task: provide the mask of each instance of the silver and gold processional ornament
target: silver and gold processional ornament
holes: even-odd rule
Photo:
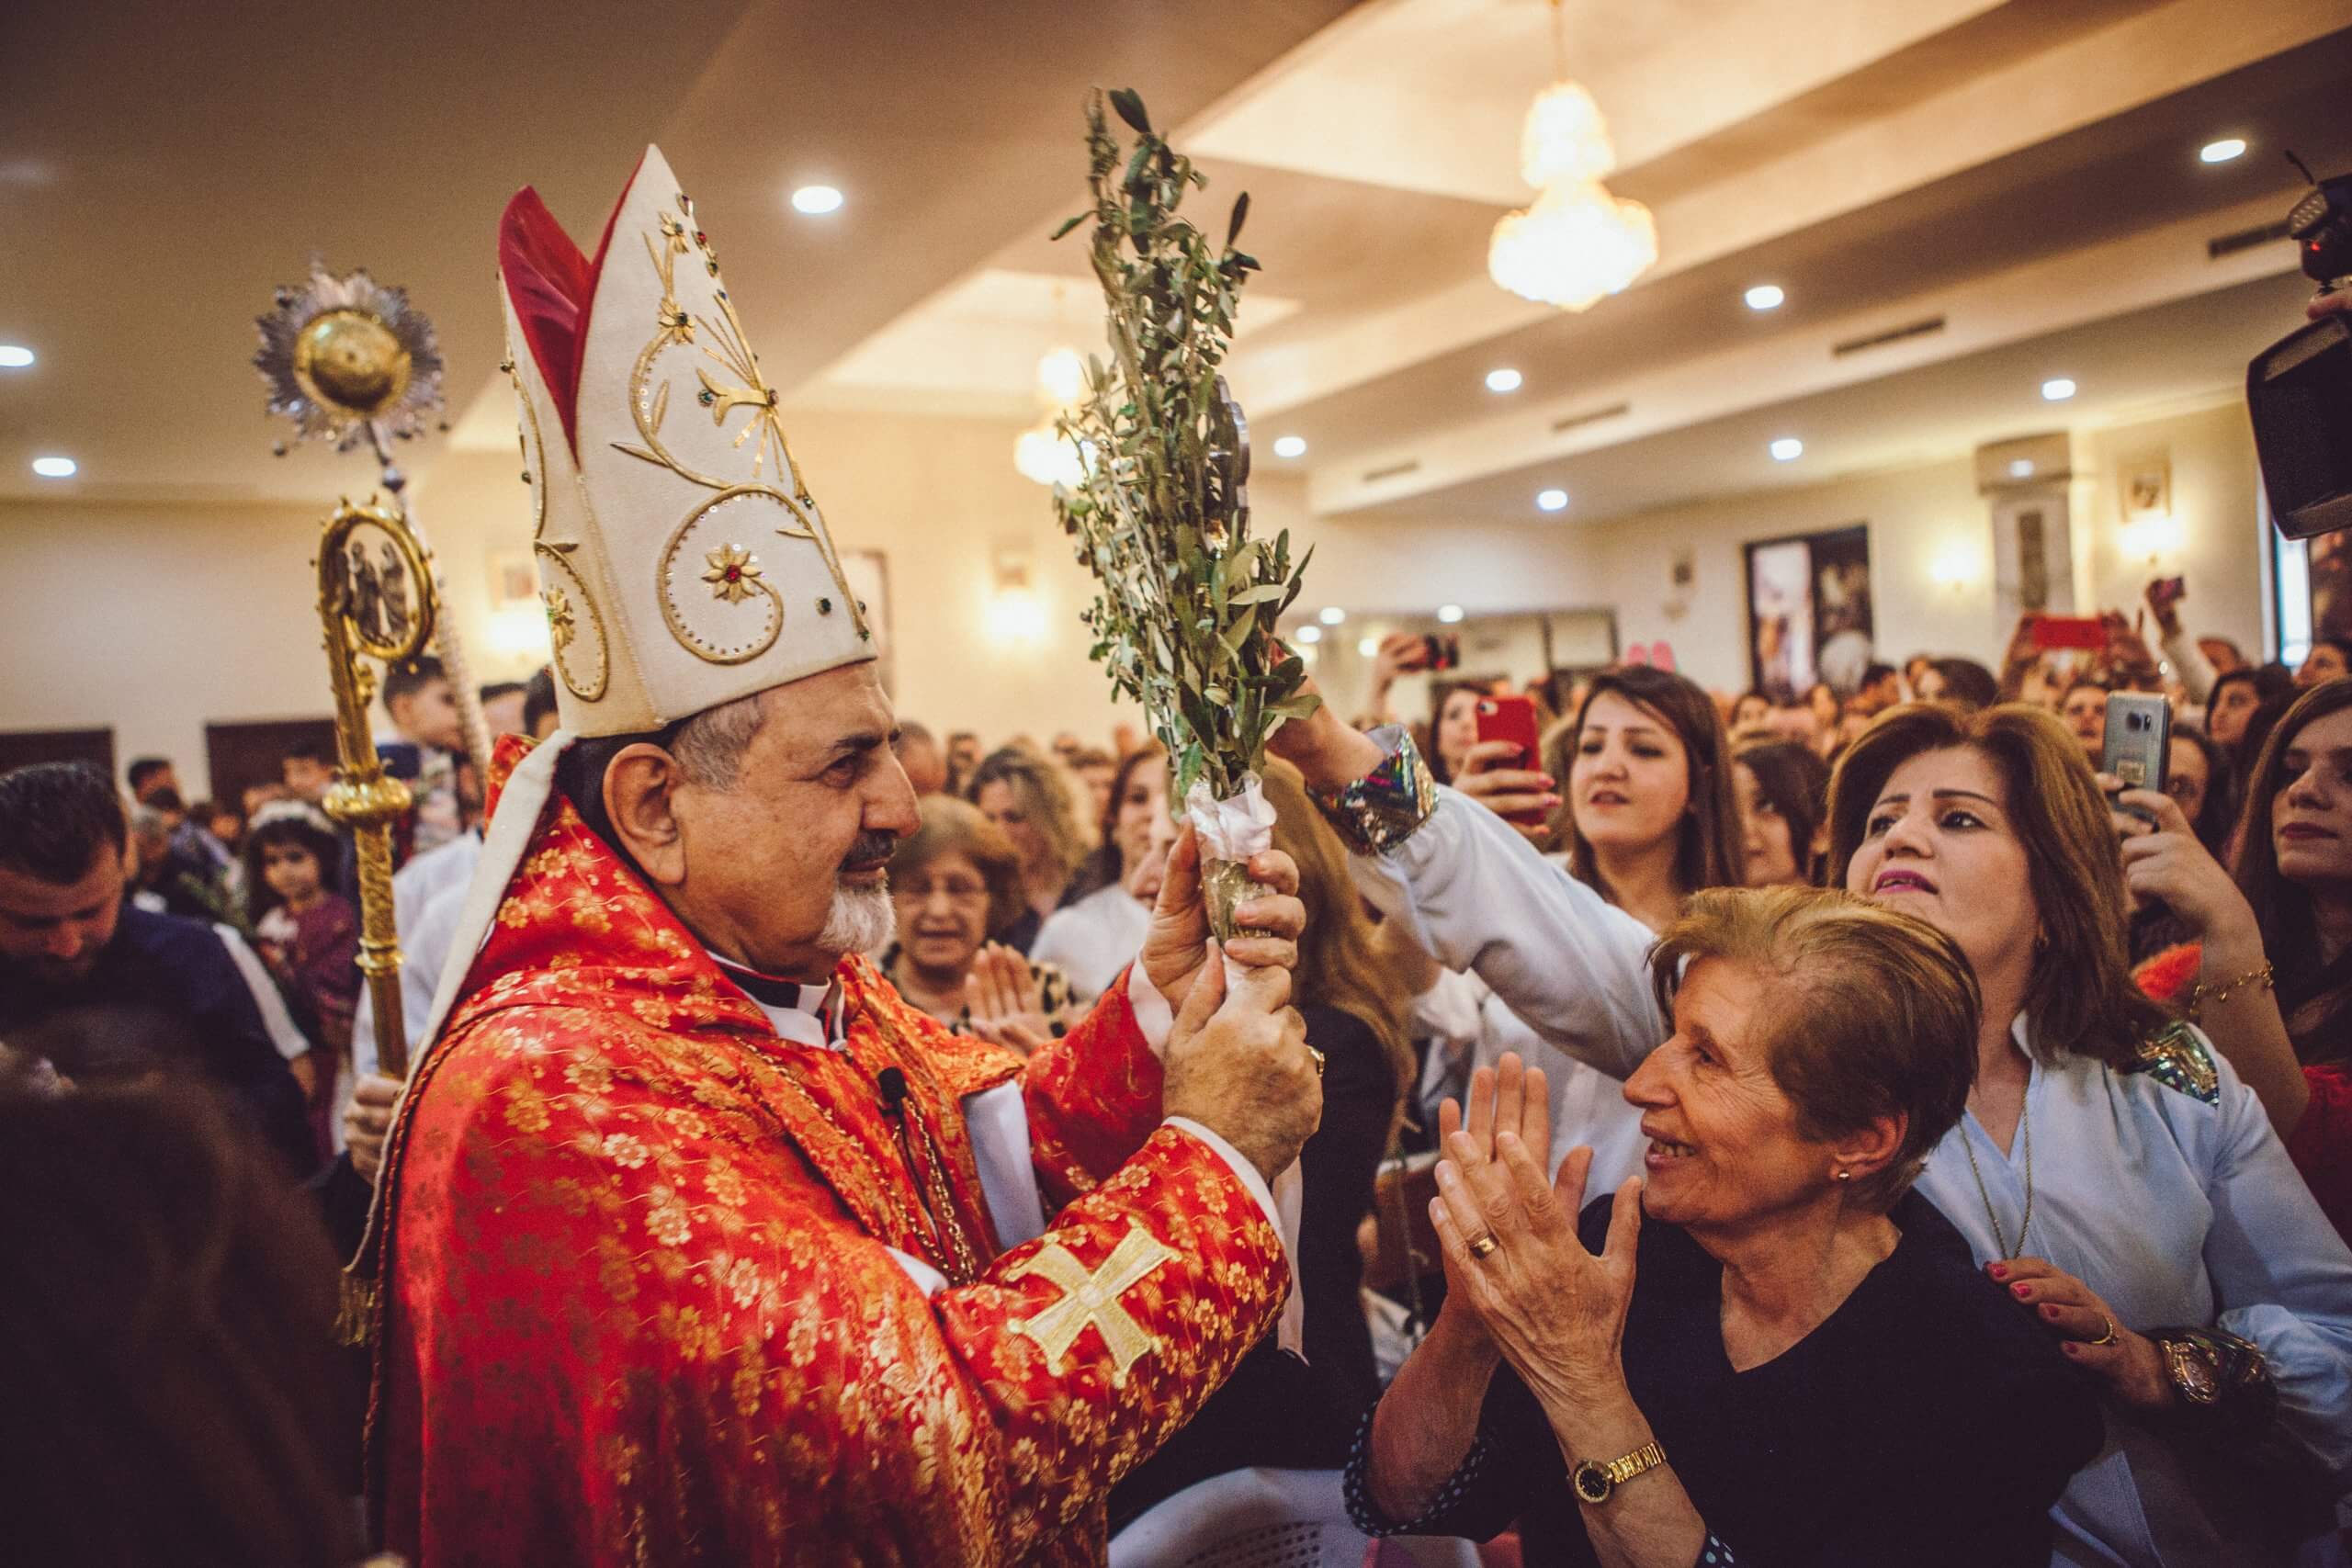
[[[488,731],[453,618],[447,615],[433,557],[405,503],[406,478],[391,458],[392,443],[418,436],[441,410],[443,367],[431,323],[400,288],[379,286],[364,269],[334,277],[314,259],[305,286],[277,290],[275,310],[255,319],[262,344],[253,361],[269,387],[268,412],[293,419],[300,440],[322,440],[346,453],[366,443],[379,463],[382,499],[342,500],[323,525],[316,558],[318,604],[334,699],[340,768],[322,804],[329,816],[353,831],[357,849],[362,924],[359,966],[365,975],[383,1073],[404,1078],[407,1066],[399,979],[401,964],[391,889],[393,826],[411,805],[410,790],[381,766],[368,714],[379,673],[435,651],[456,695],[478,778],[488,778]]]

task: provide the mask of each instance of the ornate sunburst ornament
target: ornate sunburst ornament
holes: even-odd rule
[[[338,451],[348,451],[371,436],[379,452],[390,438],[412,438],[442,405],[442,364],[431,321],[410,305],[404,289],[378,285],[364,268],[334,277],[314,258],[306,286],[277,289],[274,311],[255,319],[262,344],[253,361],[269,387],[267,410],[294,418],[301,439],[331,439]]]

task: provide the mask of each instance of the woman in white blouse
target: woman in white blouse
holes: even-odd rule
[[[1131,753],[1118,765],[1094,858],[1080,874],[1102,885],[1046,917],[1029,952],[1033,960],[1056,965],[1068,976],[1076,1000],[1082,1005],[1102,993],[1135,959],[1148,923],[1150,904],[1134,891],[1135,877],[1146,860],[1156,822],[1169,822],[1166,750],[1155,743]]]
[[[2077,745],[2050,716],[2014,706],[1971,714],[1922,705],[1889,716],[1849,749],[1832,785],[1831,881],[1924,919],[1954,938],[1976,971],[1986,1021],[1968,1114],[1938,1145],[1918,1187],[1968,1238],[1980,1264],[2048,1328],[2106,1394],[2109,1444],[2060,1499],[2055,1562],[2154,1567],[2233,1561],[2233,1548],[2290,1517],[2267,1495],[2252,1519],[2205,1506],[2214,1496],[2254,1502],[2248,1483],[2221,1468],[2277,1435],[2340,1497],[2352,1484],[2352,1258],[2311,1199],[2250,1092],[2192,1026],[2172,1021],[2132,987],[2125,966],[2122,875],[2109,811]],[[1622,1077],[1671,1032],[1646,977],[1647,929],[1550,869],[1506,823],[1430,782],[1403,736],[1363,737],[1321,714],[1278,738],[1357,852],[1363,889],[1448,964],[1474,968],[1512,1009],[1563,1049]]]

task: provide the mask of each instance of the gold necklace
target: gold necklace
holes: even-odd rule
[[[2030,1099],[2021,1105],[2019,1135],[2023,1145],[2025,1198],[2017,1251],[2011,1250],[1978,1166],[1972,1144],[1962,1128],[1962,1144],[1979,1194],[1994,1233],[1999,1258],[2006,1259],[2022,1255],[2031,1220],[2034,1192]]]

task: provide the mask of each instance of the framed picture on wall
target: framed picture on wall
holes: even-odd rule
[[[539,591],[534,558],[529,549],[491,551],[487,560],[491,607],[493,612],[525,606],[537,607]]]
[[[1754,686],[1780,704],[1794,703],[1817,682],[1827,682],[1841,696],[1852,693],[1875,654],[1867,525],[1857,524],[1819,533],[1750,543],[1744,547],[1751,673]]]

